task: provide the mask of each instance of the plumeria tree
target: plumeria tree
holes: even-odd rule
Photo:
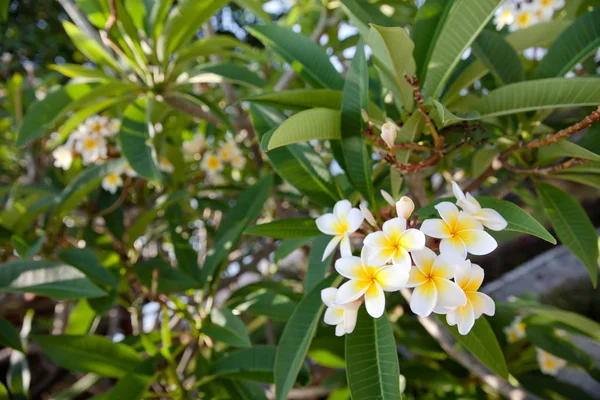
[[[600,186],[600,80],[598,73],[600,2],[593,0],[313,1],[207,0],[60,0],[63,31],[77,53],[42,67],[27,59],[25,73],[14,73],[14,55],[5,52],[0,62],[3,71],[1,124],[5,132],[1,143],[0,290],[4,307],[0,321],[1,362],[5,367],[0,393],[10,398],[220,399],[579,398],[593,398],[599,383],[598,362],[581,342],[598,346],[600,326],[594,313],[582,313],[553,293],[520,291],[506,301],[493,287],[507,289],[504,274],[515,267],[523,280],[538,278],[518,265],[560,243],[580,261],[564,268],[566,277],[586,275],[580,291],[593,290],[598,278],[597,191]],[[578,369],[578,382],[562,369]]]

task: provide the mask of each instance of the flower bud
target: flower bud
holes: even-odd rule
[[[398,216],[399,217],[408,220],[410,217],[415,208],[414,203],[409,197],[405,196],[403,196],[396,204],[396,208]]]
[[[361,204],[360,205],[360,210],[362,213],[362,214],[367,221],[367,222],[373,226],[377,226],[377,223],[373,215],[370,211],[365,205]]]
[[[393,198],[389,193],[384,190],[381,190],[381,193],[383,197],[388,204],[392,206],[395,206],[395,202]]]
[[[397,134],[396,129],[396,128],[393,123],[389,122],[384,123],[381,128],[382,134],[381,132],[381,137],[387,145],[389,148],[393,148],[395,143]]]

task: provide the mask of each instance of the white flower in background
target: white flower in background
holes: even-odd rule
[[[507,226],[507,221],[495,210],[488,208],[482,208],[478,201],[469,193],[464,194],[456,182],[452,181],[452,187],[453,193],[457,200],[457,205],[463,209],[466,212],[471,215],[483,225],[489,229],[496,231],[504,230]]]
[[[515,12],[514,21],[510,28],[511,31],[520,30],[528,27],[537,23],[537,18],[535,13],[535,9],[529,5],[522,3],[519,9]]]
[[[173,164],[169,161],[167,157],[161,156],[159,160],[158,166],[159,170],[160,170],[167,173],[172,173],[174,172],[174,168]]]
[[[352,208],[352,204],[347,200],[341,200],[334,204],[333,213],[324,214],[316,219],[316,224],[319,230],[325,234],[334,236],[325,249],[322,260],[325,260],[334,250],[338,244],[340,244],[341,256],[352,256],[352,251],[350,245],[349,235],[357,231],[363,222],[364,218],[360,210],[356,208]]]
[[[137,172],[133,169],[129,163],[126,163],[123,167],[123,172],[126,176],[131,177],[135,177],[137,176]]]
[[[393,218],[384,223],[381,231],[371,233],[364,239],[364,245],[372,250],[369,261],[372,265],[382,265],[389,261],[403,266],[410,267],[411,263],[409,252],[423,249],[425,245],[425,237],[423,233],[416,229],[406,229],[407,221],[403,218]]]
[[[106,141],[103,137],[99,136],[93,136],[89,135],[78,139],[75,142],[75,149],[82,157],[83,164],[87,165],[95,162],[102,158],[106,157],[107,153],[107,148]]]
[[[537,359],[541,372],[548,375],[556,376],[560,370],[566,367],[567,363],[566,361],[562,359],[555,356],[554,355],[539,348],[536,348]]]
[[[113,136],[117,134],[120,130],[122,125],[121,121],[118,119],[111,119],[109,123],[109,128],[110,134],[107,136]]]
[[[113,130],[111,128],[111,121],[106,117],[97,115],[88,118],[83,125],[86,127],[88,133],[92,135],[106,136],[110,136],[113,134]]]
[[[411,269],[407,287],[414,287],[410,302],[411,310],[416,314],[422,317],[427,317],[434,311],[444,313],[467,304],[467,298],[463,290],[454,282],[450,280],[454,275],[455,267],[443,255],[437,256],[429,247],[422,250],[413,252],[412,257],[416,266]]]
[[[338,290],[337,288],[326,288],[321,291],[321,299],[327,308],[324,317],[324,321],[326,324],[336,326],[335,332],[336,336],[341,336],[352,333],[356,325],[357,315],[362,301],[358,300],[342,305],[337,304],[335,301]]]
[[[211,152],[208,152],[204,154],[201,165],[201,169],[208,174],[214,174],[223,170],[223,165],[221,160],[218,156]]]
[[[369,224],[373,226],[377,226],[377,223],[373,215],[370,211],[365,205],[361,203],[359,206],[361,212],[364,218]]]
[[[102,188],[112,194],[116,193],[117,189],[123,185],[123,183],[122,179],[118,173],[117,172],[113,172],[104,177],[101,183]]]
[[[521,339],[525,338],[526,334],[526,324],[523,322],[521,317],[516,317],[510,325],[504,328],[504,332],[509,343],[514,343]]]
[[[396,128],[394,124],[390,122],[387,122],[382,125],[381,130],[381,137],[386,144],[389,148],[393,148],[395,144],[397,133]]]
[[[478,255],[490,254],[497,246],[496,240],[488,233],[483,230],[483,226],[474,217],[463,211],[459,211],[455,205],[449,202],[441,202],[435,206],[439,213],[442,219],[429,219],[424,221],[421,227],[421,231],[425,234],[434,238],[441,239],[440,248],[441,254],[445,256],[448,261],[454,263],[458,263],[466,259],[467,253]]]
[[[217,152],[218,157],[224,162],[228,162],[232,160],[238,153],[239,155],[239,150],[234,142],[228,141],[221,144]]]
[[[60,168],[64,170],[68,170],[72,163],[73,159],[72,146],[68,145],[63,145],[58,147],[51,153],[54,158],[54,163],[53,163],[55,167]]]
[[[514,22],[515,12],[516,10],[514,4],[507,2],[497,9],[493,22],[497,30],[501,30],[505,26],[509,26]]]
[[[336,261],[335,266],[338,273],[350,280],[343,284],[337,292],[335,302],[338,304],[348,304],[360,299],[364,295],[365,308],[371,317],[378,318],[382,316],[385,310],[385,298],[384,291],[397,291],[405,286],[409,277],[410,265],[394,265],[374,264],[370,262],[370,249],[366,246],[362,248],[361,257],[350,256],[342,257]]]
[[[404,196],[397,202],[396,203],[396,209],[398,217],[403,218],[407,220],[409,220],[410,217],[415,207],[414,202],[409,197],[405,196]]]
[[[554,12],[559,10],[565,6],[565,0],[534,0],[532,7],[536,11],[541,13],[541,14],[545,20],[549,20],[553,17]]]
[[[235,169],[240,170],[244,168],[246,164],[246,159],[241,152],[237,152],[231,160],[230,162],[232,167]]]
[[[450,326],[457,325],[460,334],[465,335],[471,330],[474,325],[476,319],[480,318],[483,313],[492,317],[495,313],[495,302],[487,295],[477,291],[480,287],[484,278],[484,270],[478,265],[472,264],[470,260],[467,260],[456,266],[454,278],[455,282],[464,292],[467,298],[467,304],[450,311],[447,314],[447,321]]]
[[[13,58],[13,56],[11,53],[7,52],[3,52],[0,57],[0,62],[7,64],[11,62]]]
[[[206,141],[204,135],[199,134],[195,134],[192,139],[184,141],[182,145],[182,150],[185,155],[189,156],[193,156],[203,151],[206,146]]]

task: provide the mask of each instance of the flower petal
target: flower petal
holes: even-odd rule
[[[451,182],[452,188],[452,190],[453,194],[457,201],[464,200],[466,200],[465,194],[464,193],[458,184],[454,181]]]
[[[366,309],[369,315],[374,318],[378,318],[382,316],[385,310],[385,296],[383,291],[381,287],[374,281],[369,287],[365,293],[365,303]]]
[[[410,288],[414,287],[419,286],[429,281],[429,277],[423,274],[419,268],[414,267],[410,269],[409,276],[408,280],[406,284],[406,287]]]
[[[453,319],[457,326],[460,334],[463,335],[467,335],[474,325],[475,319],[473,308],[469,302],[467,305],[458,308],[453,311]]]
[[[385,249],[380,249],[372,251],[368,259],[368,266],[382,266],[388,262],[393,256],[395,252],[393,248],[383,248]]]
[[[401,234],[400,239],[400,246],[404,248],[409,251],[420,250],[424,248],[425,244],[425,235],[420,231],[416,229],[408,229]]]
[[[329,307],[325,312],[324,318],[324,322],[329,325],[337,325],[343,322],[344,320],[344,311],[342,308],[334,307]]]
[[[344,329],[345,333],[352,333],[355,328],[357,320],[358,310],[358,309],[354,310],[346,310],[344,313]]]
[[[462,231],[457,234],[462,240],[466,246],[467,251],[472,254],[477,255],[484,255],[490,253],[497,248],[497,243],[495,239],[488,233],[482,230],[465,230],[467,231]]]
[[[396,217],[387,221],[383,223],[382,229],[384,234],[388,237],[391,242],[395,243],[397,240],[406,229],[406,221],[404,218],[400,218]]]
[[[451,262],[443,255],[439,255],[435,260],[432,267],[430,274],[433,277],[447,279],[451,279],[454,277],[456,266],[456,264]]]
[[[352,251],[351,247],[350,240],[348,233],[343,233],[345,234],[341,236],[340,249],[341,257],[352,256]]]
[[[316,220],[316,224],[318,229],[322,232],[329,235],[337,235],[338,221],[334,214],[328,213],[330,214],[326,214],[319,216]]]
[[[378,249],[390,247],[392,246],[386,235],[382,231],[379,231],[368,234],[364,240],[364,245],[373,249]]]
[[[339,337],[344,336],[345,332],[344,324],[342,323],[341,323],[337,325],[335,331],[335,335]]]
[[[457,207],[453,203],[449,202],[442,202],[434,206],[439,213],[442,218],[447,224],[452,231],[454,229],[458,221],[459,211]]]
[[[483,293],[476,292],[472,292],[468,294],[469,298],[474,310],[474,315],[477,320],[483,314],[485,314],[492,317],[495,313],[495,304],[492,298],[487,295]]]
[[[412,252],[412,257],[417,267],[424,275],[429,276],[431,272],[434,263],[437,257],[434,251],[426,247],[421,250],[415,251]]]
[[[392,263],[395,264],[402,266],[408,269],[411,265],[411,258],[408,252],[408,251],[401,247],[394,251],[394,253],[392,257]]]
[[[344,199],[337,202],[334,206],[333,210],[333,214],[340,220],[346,219],[349,213],[352,208],[352,203],[348,200]]]
[[[418,315],[422,317],[426,317],[430,315],[434,308],[437,302],[437,292],[435,284],[432,280],[428,280],[427,282],[415,288],[412,294],[410,302],[410,307],[413,312]]]
[[[384,291],[396,291],[406,286],[409,277],[410,265],[409,263],[407,268],[404,266],[394,264],[390,266],[382,268],[375,275],[375,279],[380,286]]]
[[[440,254],[450,263],[454,264],[462,262],[466,259],[467,252],[466,247],[464,243],[459,236],[454,237],[442,239],[440,246]]]
[[[484,277],[484,271],[479,265],[475,264],[471,264],[469,280],[466,285],[460,286],[466,291],[477,291],[480,287],[483,281]]]
[[[323,289],[321,292],[321,298],[323,303],[328,307],[332,307],[333,304],[334,306],[335,299],[337,292],[337,288],[330,287],[330,288]]]
[[[322,260],[323,261],[333,252],[338,244],[341,240],[343,236],[334,236],[327,245],[323,255]]]
[[[369,278],[366,275],[364,270],[363,265],[361,258],[353,256],[349,256],[347,257],[343,257],[335,261],[335,268],[338,273],[343,276],[349,279],[353,279],[364,280]]]
[[[464,261],[456,264],[454,276],[455,281],[463,290],[467,290],[466,288],[468,285],[471,278],[471,260],[464,260]]]
[[[364,217],[360,210],[356,208],[352,208],[349,212],[346,218],[346,221],[348,225],[348,233],[352,233],[359,229],[359,228],[362,224],[364,220]]]
[[[441,219],[426,219],[422,224],[420,228],[421,232],[428,236],[435,238],[442,239],[451,237],[451,233],[450,229],[446,223]]]
[[[479,221],[473,216],[467,212],[461,211],[459,215],[455,229],[455,233],[466,230],[483,230],[483,227]]]
[[[407,220],[409,219],[415,207],[414,202],[409,197],[405,196],[404,196],[397,202],[396,203],[396,209],[398,217],[403,218]]]
[[[502,215],[495,210],[487,208],[478,211],[474,216],[483,225],[489,229],[496,231],[501,231],[507,227],[507,222]]]
[[[464,292],[456,283],[444,278],[433,278],[438,294],[437,305],[442,307],[451,309],[463,306],[467,304],[467,298]]]
[[[365,292],[368,288],[371,282],[370,281],[350,280],[341,285],[337,293],[335,303],[340,304],[344,304],[352,302],[360,298]]]

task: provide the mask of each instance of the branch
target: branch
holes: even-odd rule
[[[523,168],[515,167],[507,163],[503,164],[504,168],[516,173],[529,174],[533,174],[546,175],[558,171],[570,168],[574,166],[579,165],[585,164],[588,160],[583,159],[579,158],[572,158],[563,162],[549,166],[543,167]]]
[[[411,86],[413,90],[413,95],[418,107],[418,108],[422,115],[426,125],[428,129],[434,140],[435,146],[438,149],[442,149],[444,145],[443,137],[440,137],[434,125],[425,108],[424,103],[420,89],[418,77],[415,74],[411,79],[406,72],[404,76],[406,80]]]
[[[184,99],[178,96],[172,95],[164,95],[164,102],[174,108],[196,117],[204,120],[215,125],[219,125],[223,123],[213,114],[205,110],[200,106]]]
[[[520,142],[518,147],[522,148],[525,147],[530,149],[535,148],[543,147],[559,141],[591,126],[595,122],[600,121],[600,105],[597,110],[593,111],[591,114],[587,116],[581,121],[557,132],[549,135],[544,138],[535,140],[528,143]]]

